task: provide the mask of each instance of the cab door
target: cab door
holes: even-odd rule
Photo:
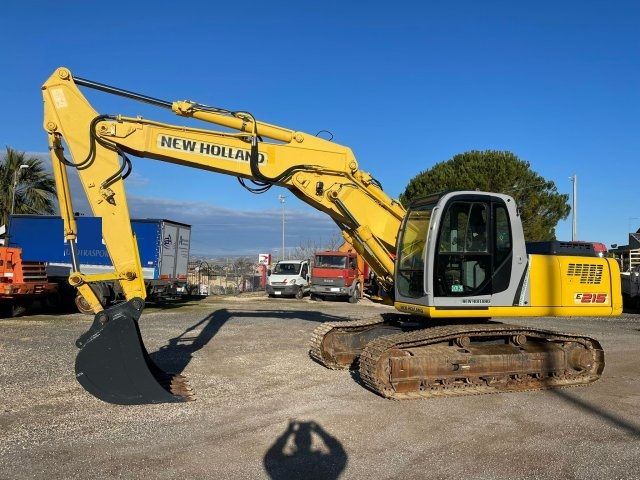
[[[357,261],[355,255],[349,254],[347,258],[347,266],[346,264],[348,278],[346,284],[347,285],[352,285],[356,280],[358,275],[357,266]]]
[[[310,277],[309,272],[309,262],[305,260],[302,264],[300,274],[299,276],[301,277],[300,283],[303,288],[308,289],[309,285],[309,281]]]
[[[460,309],[466,310],[487,309],[491,306],[503,306],[512,305],[517,282],[513,278],[515,273],[519,280],[524,268],[521,260],[519,268],[514,269],[513,236],[508,208],[502,198],[478,195],[456,198],[448,203],[441,218],[435,252],[433,281],[434,303],[436,307]]]
[[[471,307],[486,307],[491,303],[492,283],[492,246],[489,240],[492,236],[490,201],[456,199],[448,204],[441,220],[436,249],[436,255],[434,267],[434,306]]]

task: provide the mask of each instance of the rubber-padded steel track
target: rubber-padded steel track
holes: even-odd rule
[[[377,338],[366,345],[360,357],[360,376],[365,385],[376,393],[391,399],[407,399],[545,389],[588,384],[598,379],[604,368],[604,352],[597,341],[588,337],[542,330],[522,326],[501,324],[474,324],[430,328]],[[528,359],[526,352],[521,355],[502,355],[508,359],[506,370],[500,374],[493,372],[479,373],[476,366],[463,365],[464,369],[457,371],[456,358],[457,352],[469,352],[464,348],[477,342],[477,350],[489,349],[493,347],[482,347],[482,341],[501,338],[521,340],[526,343],[527,339],[532,340],[536,362],[529,363],[543,366],[545,371],[508,371],[510,363]],[[428,375],[416,380],[402,370],[403,360],[412,361],[412,355],[424,355],[426,365],[433,357],[451,367],[450,372],[440,375]],[[561,369],[548,367],[549,362],[545,356],[545,347],[559,357],[570,355],[574,348],[578,355],[570,363],[580,367]],[[392,367],[395,363],[399,378],[410,378],[402,385],[393,379]],[[506,345],[497,345],[500,349]]]

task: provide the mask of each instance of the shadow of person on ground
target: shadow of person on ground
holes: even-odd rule
[[[291,419],[287,428],[278,438],[265,454],[263,462],[265,470],[272,480],[303,478],[307,480],[317,479],[332,480],[339,478],[347,463],[347,455],[341,443],[315,422],[300,422]]]

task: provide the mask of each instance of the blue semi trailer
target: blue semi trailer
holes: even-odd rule
[[[136,236],[147,292],[148,300],[157,302],[176,298],[186,294],[191,225],[162,219],[131,219],[132,229]],[[62,218],[55,216],[27,215],[12,215],[9,227],[9,246],[21,247],[23,261],[44,262],[50,281],[56,281],[65,288],[71,268],[70,248],[64,239]],[[99,217],[80,216],[75,218],[78,226],[77,249],[81,272],[87,274],[112,272],[113,267],[102,237],[102,223]],[[97,293],[105,305],[121,299],[123,295],[116,282],[103,282],[96,287]],[[85,313],[92,313],[88,305],[81,296],[76,296],[75,301],[79,310]]]

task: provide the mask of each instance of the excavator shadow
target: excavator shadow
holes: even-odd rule
[[[217,333],[224,324],[232,315],[225,309],[213,312],[189,327],[178,335],[170,339],[167,344],[161,347],[155,352],[149,354],[154,363],[164,370],[177,374],[182,373],[193,358],[193,354],[204,347]]]
[[[220,309],[208,315],[169,340],[167,344],[149,355],[154,363],[164,370],[176,374],[182,373],[191,361],[195,353],[206,346],[228,320],[234,317],[251,318],[275,318],[279,321],[300,320],[322,322],[346,320],[345,318],[331,315],[316,311],[263,310],[252,311]]]
[[[160,310],[169,310],[173,309],[182,308],[191,304],[196,304],[202,301],[208,297],[204,296],[188,296],[183,298],[157,300],[153,301],[147,300],[147,308],[152,308]]]
[[[575,394],[564,389],[551,389],[549,392],[559,397],[578,409],[584,412],[596,417],[636,438],[640,438],[640,425],[632,423],[623,418],[600,407],[592,404],[580,398]]]

